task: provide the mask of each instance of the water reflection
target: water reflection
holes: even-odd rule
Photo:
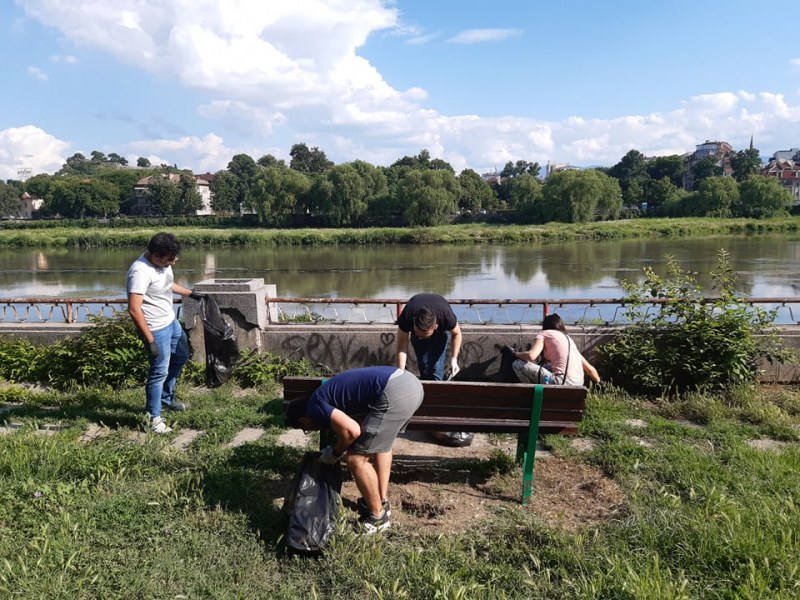
[[[709,272],[715,268],[720,247],[730,252],[733,265],[738,274],[738,292],[753,296],[796,296],[800,290],[800,245],[796,236],[743,236],[687,240],[650,240],[579,242],[545,246],[525,245],[503,246],[468,245],[454,246],[403,246],[299,248],[257,248],[185,249],[176,269],[177,282],[189,286],[202,279],[258,277],[277,285],[279,295],[298,297],[404,298],[420,291],[433,291],[452,298],[614,298],[622,296],[621,281],[627,279],[640,280],[643,266],[652,266],[658,273],[664,273],[667,253],[673,255],[683,268],[693,270],[706,293],[713,293]],[[39,250],[0,250],[0,297],[124,297],[125,271],[140,252],[132,249],[79,250],[75,249]]]

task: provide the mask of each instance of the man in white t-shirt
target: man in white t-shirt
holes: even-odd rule
[[[175,283],[172,267],[178,259],[180,244],[173,234],[161,232],[152,237],[145,252],[130,266],[127,275],[128,312],[132,318],[149,356],[150,366],[146,383],[146,410],[150,418],[150,429],[156,433],[168,433],[172,431],[161,416],[162,407],[173,410],[185,410],[186,406],[175,399],[175,389],[177,380],[183,367],[189,358],[188,342],[187,337],[176,317],[173,308],[173,293],[199,300],[203,296]]]

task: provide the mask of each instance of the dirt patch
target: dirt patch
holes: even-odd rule
[[[552,526],[574,531],[619,517],[625,512],[626,498],[615,482],[594,467],[572,460],[554,457],[548,452],[537,452],[532,499],[528,506],[521,506],[521,472],[518,467],[508,474],[488,474],[467,459],[487,459],[499,450],[513,457],[517,441],[511,436],[499,437],[476,434],[472,445],[464,448],[452,448],[436,444],[426,433],[409,431],[396,440],[390,489],[393,529],[440,534],[457,533],[478,527],[500,509],[533,512]],[[343,505],[355,515],[355,502],[360,495],[353,481],[346,475],[342,491]]]

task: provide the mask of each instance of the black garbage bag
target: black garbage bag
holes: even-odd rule
[[[299,470],[290,483],[284,501],[283,510],[289,519],[285,543],[288,551],[308,555],[317,555],[321,554],[334,530],[339,511],[342,480],[340,463],[329,465],[317,461],[321,452],[307,452],[303,457]]]
[[[216,300],[210,294],[199,300],[201,318],[203,322],[204,340],[206,356],[206,385],[210,388],[219,387],[229,379],[233,366],[240,356],[238,345],[231,325],[223,318]]]
[[[515,359],[515,351],[513,347],[506,346],[501,349],[501,361],[500,366],[494,380],[500,383],[521,383],[513,368],[513,363]]]

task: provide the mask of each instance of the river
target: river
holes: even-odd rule
[[[765,235],[690,239],[657,239],[578,242],[550,245],[483,246],[479,245],[382,246],[288,247],[185,248],[175,268],[177,282],[190,287],[199,280],[218,278],[260,278],[277,285],[279,296],[304,297],[404,298],[420,291],[432,291],[451,298],[499,299],[542,298],[617,298],[623,295],[622,280],[639,280],[646,265],[663,274],[667,255],[673,255],[683,268],[696,272],[698,280],[707,293],[713,293],[709,273],[715,266],[720,248],[728,251],[738,278],[737,291],[752,297],[800,296],[800,236]],[[138,249],[17,249],[0,251],[0,297],[124,298],[124,275],[130,263],[138,256]]]

